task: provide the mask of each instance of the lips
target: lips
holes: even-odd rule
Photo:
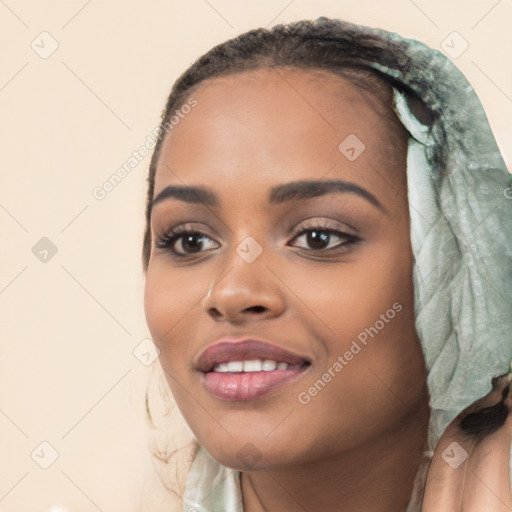
[[[292,352],[277,346],[259,340],[251,339],[246,339],[242,341],[224,339],[207,348],[201,355],[196,364],[196,369],[205,373],[212,371],[215,366],[233,361],[264,360],[273,360],[277,362],[283,362],[293,366],[301,366],[305,364],[311,363],[310,358]]]
[[[277,346],[258,340],[247,339],[243,340],[222,340],[207,348],[201,355],[196,364],[196,368],[201,372],[201,380],[207,391],[215,398],[225,401],[245,401],[257,399],[299,379],[309,368],[312,364],[310,358],[289,351]],[[249,367],[247,372],[245,362],[249,362]],[[264,365],[256,364],[260,361],[264,361]],[[244,362],[242,369],[240,362]],[[221,365],[224,367],[221,372]]]

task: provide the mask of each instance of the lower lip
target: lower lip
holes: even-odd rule
[[[288,383],[293,381],[307,369],[304,367],[282,370],[230,373],[232,372],[209,372],[204,374],[206,387],[211,394],[218,399],[230,401],[242,401],[255,399],[265,395]]]

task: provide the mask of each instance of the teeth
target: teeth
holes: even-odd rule
[[[227,368],[229,372],[242,372],[243,370],[244,365],[243,361],[231,361],[227,363]]]
[[[257,360],[235,361],[231,361],[227,363],[221,363],[213,368],[213,372],[231,372],[235,373],[244,372],[256,372],[261,371],[286,370],[291,366],[284,362],[277,362],[273,360],[263,360],[255,359]]]
[[[251,360],[247,361],[243,361],[243,371],[246,372],[250,372],[261,371],[262,369],[262,362],[259,360]]]
[[[265,371],[271,371],[276,369],[277,365],[276,361],[270,360],[264,360],[262,364],[262,369]]]

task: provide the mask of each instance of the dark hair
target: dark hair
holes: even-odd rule
[[[146,222],[143,240],[142,262],[144,272],[147,272],[151,249],[151,231],[150,227],[156,168],[165,134],[173,116],[200,83],[206,80],[259,68],[292,67],[303,69],[328,71],[353,82],[360,88],[381,98],[390,92],[392,87],[407,93],[409,106],[414,114],[423,124],[430,125],[438,117],[438,113],[428,109],[422,100],[411,87],[378,70],[375,64],[395,70],[397,75],[406,73],[413,65],[407,50],[407,43],[397,38],[385,40],[379,33],[370,31],[362,32],[360,26],[339,20],[322,17],[315,21],[303,20],[294,23],[277,25],[270,29],[260,28],[249,31],[216,46],[200,57],[178,78],[171,90],[161,117],[159,132],[149,168],[146,210]],[[504,395],[502,401],[493,407],[475,411],[464,419],[461,428],[469,434],[488,434],[502,426],[509,412]],[[148,402],[146,402],[148,416],[153,424]],[[439,158],[443,158],[443,151],[441,147]],[[390,95],[390,102],[386,107],[392,108]]]
[[[478,408],[464,415],[460,420],[459,425],[462,431],[471,436],[475,436],[479,439],[491,434],[498,430],[505,422],[510,411],[510,407],[507,403],[507,399],[512,384],[507,380],[508,372],[492,379],[492,391],[499,390],[501,398],[498,402],[490,406]]]

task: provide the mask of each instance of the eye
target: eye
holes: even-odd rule
[[[316,252],[322,251],[329,252],[332,250],[348,250],[348,248],[361,240],[360,238],[343,232],[327,224],[312,226],[301,230],[294,236],[293,241],[303,238],[307,247],[301,247]],[[337,239],[339,243],[335,243]]]
[[[215,248],[220,246],[205,234],[197,230],[192,230],[185,227],[177,227],[161,236],[158,236],[155,246],[168,252],[173,256],[178,257],[182,257],[196,254],[202,252],[204,248]]]
[[[172,257],[178,258],[190,256],[204,252],[209,249],[215,249],[221,245],[214,241],[206,234],[196,229],[191,229],[186,226],[179,226],[164,234],[156,238],[155,245],[157,248],[162,249],[169,253]],[[323,225],[316,225],[302,229],[293,234],[292,242],[294,242],[303,238],[306,246],[301,248],[314,252],[318,252],[345,251],[362,239],[343,232],[328,224]],[[289,243],[293,246],[297,246],[296,243]]]

